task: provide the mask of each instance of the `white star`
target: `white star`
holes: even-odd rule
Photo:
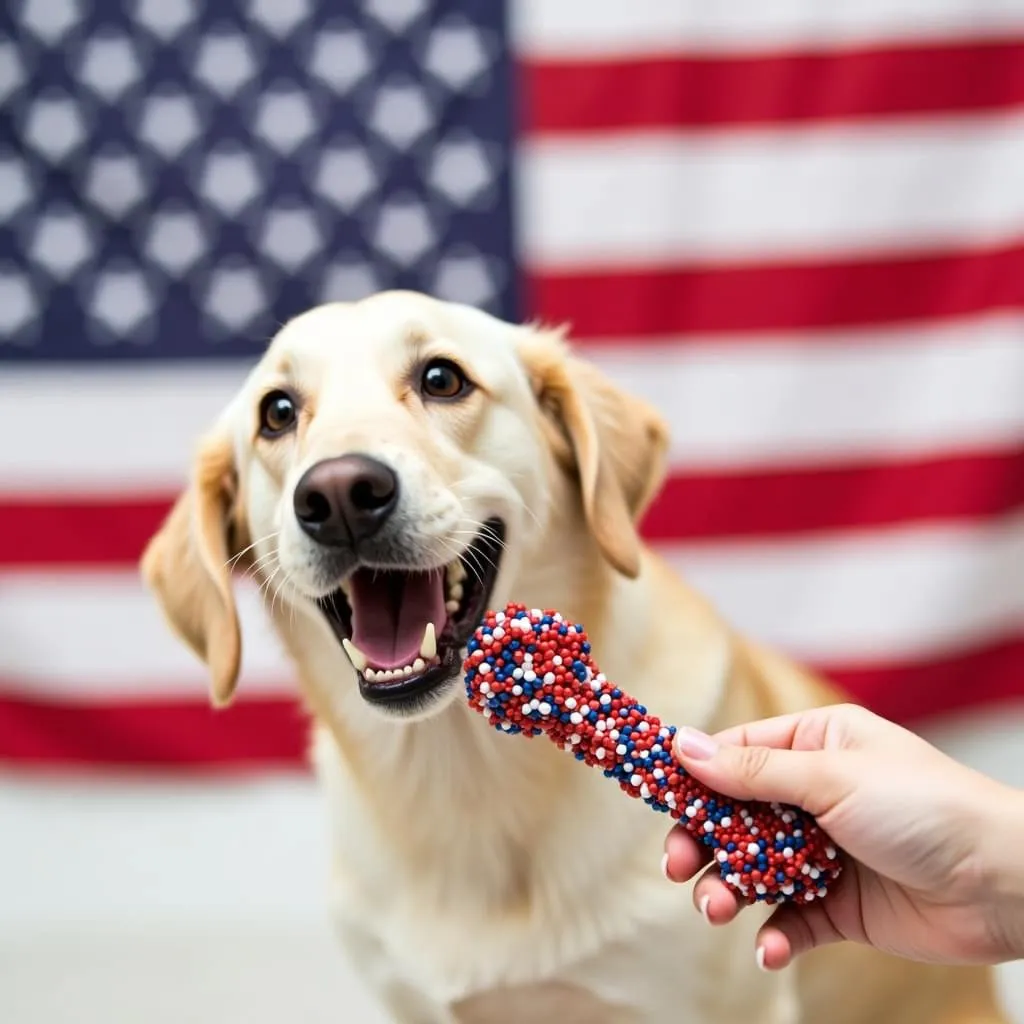
[[[253,200],[262,186],[257,166],[252,154],[234,145],[227,145],[209,155],[204,163],[200,178],[199,187],[200,194],[221,213],[228,216],[236,215]]]
[[[354,30],[325,30],[316,34],[310,61],[310,72],[339,94],[345,93],[366,75],[372,65],[371,56],[364,35]]]
[[[92,204],[98,207],[111,217],[122,217],[141,200],[146,191],[140,170],[138,158],[128,153],[111,153],[95,157],[90,163],[85,186],[85,194]]]
[[[258,135],[280,153],[287,154],[292,152],[314,132],[315,121],[308,96],[302,91],[289,84],[277,85],[260,97],[255,118],[255,130]]]
[[[32,184],[21,161],[14,158],[0,158],[0,222],[7,221],[22,209],[33,197]]]
[[[86,261],[93,249],[92,242],[83,217],[71,208],[59,208],[49,211],[41,217],[36,225],[28,250],[30,257],[53,277],[65,280]]]
[[[197,78],[210,89],[223,98],[230,98],[256,73],[256,65],[251,44],[244,35],[233,33],[208,34],[202,39],[197,53],[194,72]]]
[[[485,307],[496,297],[497,285],[485,258],[476,251],[448,255],[439,262],[435,277],[433,289],[440,298],[479,307]]]
[[[123,269],[106,269],[98,275],[89,308],[91,315],[116,335],[126,335],[137,330],[146,318],[153,312],[154,296],[142,273],[138,269],[127,267]],[[144,340],[138,337],[129,340]]]
[[[0,103],[6,101],[25,81],[25,70],[21,56],[14,44],[5,41],[0,43]]]
[[[179,275],[185,272],[199,260],[206,245],[205,233],[199,218],[194,211],[184,209],[172,209],[159,212],[153,219],[145,244],[146,256],[171,275]]]
[[[204,309],[227,330],[240,330],[252,321],[264,307],[265,299],[261,280],[255,269],[247,265],[236,263],[229,263],[214,270],[210,279],[210,286],[205,296]]]
[[[293,272],[304,266],[323,244],[323,238],[311,211],[305,208],[276,208],[269,210],[259,235],[258,246],[263,253],[284,269]]]
[[[372,265],[362,261],[357,255],[335,262],[326,268],[320,290],[320,301],[324,303],[338,301],[355,301],[368,296],[381,289],[381,283]]]
[[[287,37],[293,32],[297,25],[310,15],[310,5],[308,0],[249,0],[248,11],[250,18],[256,21],[269,33],[279,38]]]
[[[81,113],[75,99],[63,96],[39,97],[30,106],[25,128],[25,140],[42,156],[52,163],[59,163],[81,144],[86,134]]]
[[[363,5],[366,12],[380,24],[396,34],[402,33],[419,17],[423,14],[426,7],[424,0],[363,0]]]
[[[436,242],[435,230],[428,212],[422,203],[410,196],[396,196],[383,205],[379,212],[373,234],[373,244],[379,252],[406,266],[410,266],[423,256]]]
[[[346,212],[354,210],[373,190],[378,177],[365,150],[355,145],[327,149],[321,154],[313,179],[313,187],[318,194]]]
[[[0,270],[0,338],[13,335],[38,316],[38,305],[36,296],[26,276],[22,274]]]
[[[175,92],[150,96],[145,102],[139,128],[140,138],[165,159],[175,158],[196,139],[201,129],[194,99],[185,93]]]
[[[76,0],[24,0],[21,16],[22,24],[46,44],[52,45],[60,40],[72,26],[81,20],[82,14],[79,4]]]
[[[437,146],[433,153],[429,175],[430,185],[458,206],[467,206],[483,192],[493,179],[494,169],[483,145],[477,138],[469,137],[445,141]]]
[[[193,0],[136,0],[134,11],[134,18],[156,36],[165,41],[169,41],[179,34],[196,16]]]
[[[423,65],[430,74],[453,90],[463,90],[489,67],[489,58],[482,31],[468,21],[451,19],[447,24],[437,26],[431,33],[423,60]]]
[[[139,79],[141,70],[134,42],[124,35],[103,34],[91,37],[84,46],[78,74],[79,80],[108,102],[115,100],[129,87]]]
[[[423,89],[415,82],[400,83],[394,82],[380,88],[375,97],[368,119],[368,124],[376,134],[397,148],[407,149],[434,124],[434,116],[429,106]]]

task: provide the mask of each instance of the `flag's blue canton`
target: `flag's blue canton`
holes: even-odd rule
[[[381,287],[411,287],[466,301],[505,316],[516,315],[509,188],[511,117],[503,3],[496,0],[206,0],[15,0],[0,12],[0,360],[192,357],[256,353],[280,322],[320,300],[355,297]]]

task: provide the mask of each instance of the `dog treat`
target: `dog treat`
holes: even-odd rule
[[[835,848],[810,815],[797,808],[771,803],[742,803],[711,791],[685,771],[671,753],[676,726],[667,726],[604,676],[592,659],[586,632],[554,611],[530,610],[512,603],[502,612],[489,611],[471,638],[464,666],[467,699],[497,730],[530,738],[544,733],[561,748],[572,751],[577,759],[603,770],[606,777],[617,779],[623,791],[672,817],[712,851],[724,882],[748,903],[806,902],[823,897],[842,869]]]

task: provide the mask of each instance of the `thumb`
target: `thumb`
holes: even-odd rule
[[[816,817],[824,814],[849,794],[854,780],[837,765],[833,751],[781,749],[758,745],[739,745],[723,744],[699,731],[684,727],[678,730],[673,742],[674,753],[688,772],[711,788],[736,799],[777,802],[798,806]]]

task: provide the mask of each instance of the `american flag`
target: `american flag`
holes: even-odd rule
[[[945,713],[1024,698],[1024,2],[1020,0],[628,0],[210,0],[18,0],[0,13],[0,457],[0,760],[18,773],[61,767],[203,774],[302,772],[306,736],[287,665],[266,630],[253,592],[241,588],[247,649],[237,705],[221,713],[208,710],[204,669],[168,633],[137,575],[137,557],[184,480],[194,443],[282,321],[317,302],[406,286],[481,306],[506,318],[568,322],[580,351],[663,410],[672,426],[671,474],[644,531],[739,628],[820,668],[874,709],[914,725]]]

